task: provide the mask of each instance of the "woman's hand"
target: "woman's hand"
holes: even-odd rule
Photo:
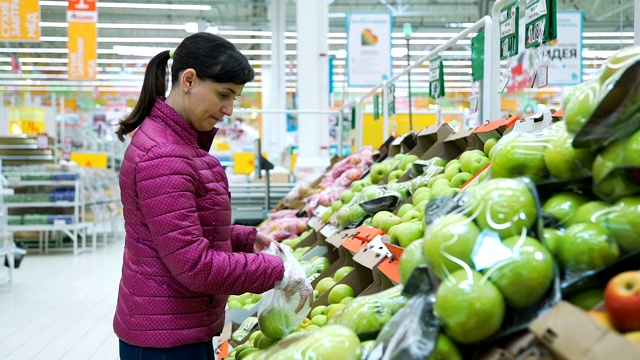
[[[259,253],[266,248],[268,248],[271,243],[274,243],[279,250],[282,251],[282,249],[279,243],[272,238],[271,236],[258,232],[256,236],[256,237],[253,248],[253,253],[257,254],[258,253]]]

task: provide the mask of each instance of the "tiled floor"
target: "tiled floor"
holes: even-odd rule
[[[53,360],[118,360],[118,341],[112,330],[112,321],[116,303],[118,283],[121,271],[123,240],[111,241],[105,248],[101,242],[97,251],[74,256],[70,253],[56,253],[44,255],[29,253],[24,259],[20,268],[14,272],[14,286],[11,291],[5,286],[0,286],[0,360],[28,360],[32,359]],[[6,275],[6,269],[0,268],[0,277]]]

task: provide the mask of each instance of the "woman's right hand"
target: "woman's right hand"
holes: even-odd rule
[[[276,288],[284,291],[288,296],[292,296],[296,293],[300,293],[300,301],[295,311],[297,313],[303,308],[306,301],[309,300],[309,306],[313,301],[313,290],[307,278],[305,273],[300,273],[294,270],[294,268],[287,263],[284,264],[285,270],[283,279],[276,287]]]

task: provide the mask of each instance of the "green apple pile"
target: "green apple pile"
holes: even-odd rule
[[[241,295],[230,295],[227,301],[227,306],[232,309],[251,309],[261,300],[262,296],[261,294],[245,293]]]
[[[328,320],[328,324],[336,324],[344,326],[352,330],[357,334],[363,334],[380,330],[391,318],[396,312],[406,304],[406,299],[401,293],[403,287],[399,285],[372,295],[356,297]]]
[[[320,274],[325,271],[329,267],[330,263],[328,258],[319,256],[316,256],[308,261],[300,260],[300,264],[305,271],[307,278],[311,277],[315,274]]]
[[[305,231],[298,236],[290,239],[285,239],[280,242],[281,244],[289,246],[292,248],[294,248],[303,240],[312,234],[314,230],[310,229]]]
[[[372,184],[379,184],[386,178],[387,180],[386,184],[397,182],[406,172],[410,170],[412,165],[415,161],[420,160],[418,156],[410,154],[397,154],[394,156],[386,159],[379,163],[375,163],[370,167],[369,176]]]
[[[640,184],[636,184],[631,182],[624,172],[616,172],[615,170],[619,168],[640,168],[640,129],[630,137],[619,140],[608,146],[598,153],[593,163],[593,171],[594,191],[601,199],[613,201],[625,196],[640,194]]]

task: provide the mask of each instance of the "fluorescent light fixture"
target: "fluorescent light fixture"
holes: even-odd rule
[[[628,37],[633,37],[635,33],[631,32],[583,32],[583,37],[621,37],[619,36]]]
[[[97,1],[97,7],[110,8],[118,8],[141,9],[171,10],[205,11],[211,10],[211,6],[209,5],[181,4],[183,5],[175,4],[165,4],[143,3],[129,3],[107,2]],[[39,0],[39,6],[51,6],[68,7],[68,1],[59,1]]]
[[[117,55],[130,56],[149,56],[151,57],[156,55],[162,51],[166,50],[170,50],[169,48],[157,47],[132,46],[118,45],[114,45],[113,50]]]
[[[197,22],[186,22],[184,26],[184,31],[185,31],[189,33],[197,33],[199,27]]]

